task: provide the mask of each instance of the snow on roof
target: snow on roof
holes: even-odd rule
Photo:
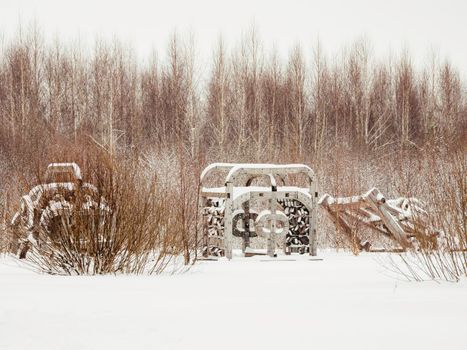
[[[243,169],[248,170],[263,170],[267,172],[275,173],[277,171],[284,174],[301,172],[307,174],[311,178],[315,175],[311,168],[304,164],[280,164],[258,163],[212,163],[204,169],[200,177],[201,184],[206,177],[211,171],[218,170],[225,171],[230,170],[226,178],[226,182],[230,180],[237,172],[241,172]]]
[[[249,174],[248,170],[252,170],[253,173],[258,173],[253,170],[266,174],[269,173],[285,175],[289,173],[302,173],[307,175],[311,179],[309,180],[313,182],[314,174],[311,168],[303,164],[242,164],[238,165],[235,165],[230,171],[226,178],[226,182],[232,181],[237,174],[245,173]]]
[[[57,173],[71,171],[78,180],[82,179],[80,167],[75,163],[71,163],[52,163],[48,165],[46,173],[46,177],[53,173]]]
[[[246,193],[253,192],[272,192],[272,188],[264,186],[244,186],[240,187],[233,187],[233,199],[235,199]],[[292,186],[277,186],[277,193],[286,192],[299,192],[304,194],[309,197],[311,197],[310,193],[308,188],[304,188]],[[221,196],[226,194],[226,187],[221,187],[207,188],[203,187],[201,191],[213,195],[217,194]]]

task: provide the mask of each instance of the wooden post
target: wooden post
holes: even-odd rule
[[[224,227],[224,243],[225,255],[229,260],[232,259],[232,254],[233,234],[232,230],[233,230],[232,224],[233,220],[232,216],[233,208],[232,209],[233,201],[233,186],[231,182],[227,182],[226,185],[226,191],[227,197],[225,201]]]
[[[310,193],[311,197],[312,207],[309,213],[309,236],[310,234],[309,241],[309,253],[312,257],[317,255],[317,234],[316,227],[317,205],[317,200],[318,194],[317,189],[317,185],[314,181],[310,185]]]
[[[203,237],[202,238],[202,254],[205,258],[209,257],[209,247],[208,226],[208,222],[207,216],[203,215],[202,218],[203,227],[202,232]],[[206,198],[200,198],[201,208],[204,210],[207,206],[208,202]]]
[[[276,200],[274,195],[272,195],[272,197],[269,201],[269,209],[271,213],[271,220],[269,220],[267,225],[269,230],[269,234],[267,240],[267,253],[270,257],[274,257],[275,253],[275,245],[276,223]]]
[[[250,244],[250,225],[249,227],[250,221],[250,201],[246,201],[243,205],[244,214],[242,216],[243,223],[244,227],[244,231],[242,239],[242,252],[245,253],[247,247],[248,248]]]

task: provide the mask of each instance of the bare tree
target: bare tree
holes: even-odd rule
[[[287,77],[287,88],[289,92],[288,97],[288,124],[290,145],[289,149],[296,159],[302,159],[306,140],[306,131],[309,130],[308,105],[307,97],[305,89],[306,79],[306,66],[300,46],[296,46],[292,52],[289,58]]]

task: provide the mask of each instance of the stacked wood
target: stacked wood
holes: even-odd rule
[[[309,237],[310,233],[309,210],[300,201],[293,199],[285,199],[281,200],[278,200],[289,220],[289,229],[285,238],[284,250],[286,254],[295,253],[303,254],[309,251]]]
[[[203,256],[217,256],[219,257],[224,256],[223,240],[224,236],[224,214],[225,212],[224,199],[220,198],[208,198],[202,210],[205,228],[204,232],[205,232],[203,248]]]

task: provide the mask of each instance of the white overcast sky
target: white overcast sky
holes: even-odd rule
[[[111,38],[115,36],[133,47],[139,55],[146,56],[154,49],[159,52],[165,49],[169,35],[175,30],[181,34],[194,33],[200,60],[209,58],[212,46],[221,33],[230,47],[240,40],[241,33],[253,25],[258,29],[266,50],[274,44],[282,55],[299,41],[306,51],[310,49],[318,37],[327,54],[333,54],[359,38],[366,37],[371,43],[375,56],[396,55],[406,48],[417,65],[427,61],[432,50],[439,53],[440,60],[447,58],[460,70],[463,76],[467,76],[467,0],[446,0],[442,1],[426,0],[288,0],[284,1],[224,0],[167,0],[163,1],[135,0],[115,1],[93,0],[0,0],[0,33],[7,37],[16,31],[20,22],[27,24],[36,19],[45,37],[50,39],[58,37],[66,41],[79,39],[85,43],[92,42],[96,37]]]

